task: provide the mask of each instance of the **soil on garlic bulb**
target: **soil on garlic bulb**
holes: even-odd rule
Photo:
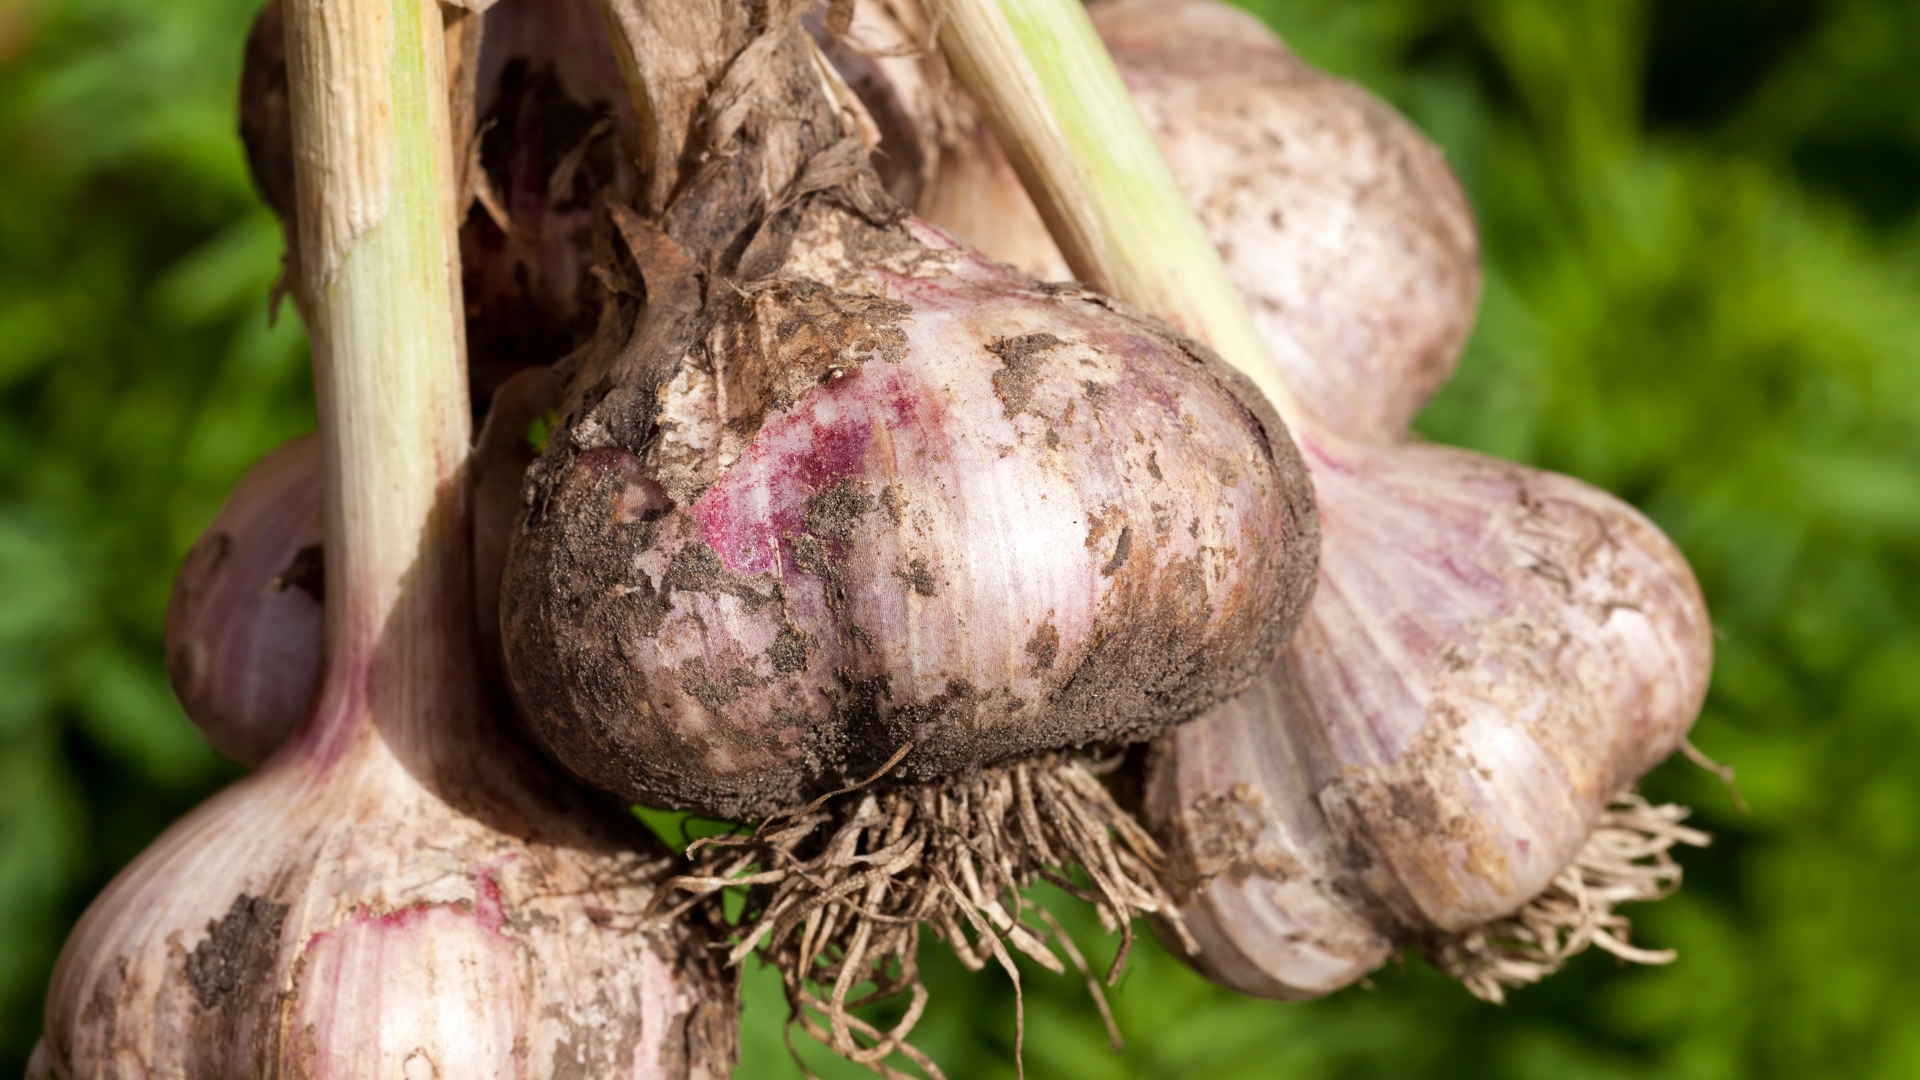
[[[1472,210],[1440,151],[1383,101],[1298,59],[1258,18],[1213,0],[1101,0],[1087,8],[1181,188],[1210,234],[1265,341],[1301,404],[1331,430],[1374,441],[1395,439],[1452,370],[1473,320],[1482,280]],[[870,113],[881,136],[874,160],[890,191],[982,252],[1048,280],[1072,276],[1006,157],[937,51],[919,49],[932,30],[917,0],[861,0],[851,29],[826,47]]]
[[[1413,943],[1484,998],[1544,976],[1589,944],[1646,963],[1665,957],[1632,947],[1616,904],[1664,896],[1680,879],[1666,849],[1706,838],[1677,824],[1685,811],[1647,806],[1630,787],[1679,745],[1701,706],[1710,667],[1710,624],[1686,562],[1649,521],[1618,500],[1571,479],[1436,446],[1341,447],[1337,459],[1312,432],[1301,441],[1319,491],[1325,547],[1316,595],[1301,630],[1253,691],[1161,739],[1150,759],[1146,819],[1172,851],[1186,928],[1204,945],[1197,962],[1222,983],[1269,997],[1314,997],[1359,979],[1399,944]]]
[[[797,72],[767,66],[729,150],[674,187],[656,219],[617,207],[618,259],[599,272],[647,302],[610,308],[599,344],[569,373],[569,402],[530,482],[526,518],[508,557],[502,612],[509,671],[530,723],[560,760],[599,787],[642,801],[732,817],[762,817],[857,780],[910,744],[894,775],[926,781],[1033,752],[1150,736],[1238,688],[1280,644],[1302,606],[1314,551],[1311,501],[1283,426],[1254,389],[1195,344],[1079,289],[1040,286],[900,217],[867,165],[857,129],[826,94],[797,29],[791,42],[760,46]],[[794,176],[797,199],[755,171]]]

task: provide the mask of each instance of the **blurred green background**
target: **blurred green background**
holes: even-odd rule
[[[1736,767],[1752,812],[1738,815],[1711,776],[1671,762],[1647,781],[1651,795],[1690,802],[1718,842],[1682,855],[1688,879],[1677,897],[1633,911],[1640,942],[1681,950],[1671,968],[1629,970],[1596,953],[1502,1007],[1485,1006],[1411,958],[1360,987],[1308,1005],[1258,1002],[1211,989],[1155,948],[1141,949],[1114,1001],[1128,1048],[1110,1054],[1080,982],[1027,970],[1027,1070],[1032,1077],[1916,1077],[1920,1066],[1920,715],[1920,4],[1883,0],[1263,0],[1255,6],[1309,58],[1390,98],[1446,147],[1480,214],[1489,280],[1476,334],[1458,375],[1420,422],[1430,437],[1576,474],[1634,500],[1675,537],[1700,573],[1719,628],[1717,674],[1695,741]],[[160,616],[173,567],[241,470],[280,440],[312,425],[303,334],[290,308],[270,327],[266,297],[278,271],[279,232],[249,186],[234,126],[239,49],[256,0],[0,0],[0,1075],[18,1075],[38,1028],[40,995],[62,938],[95,890],[171,819],[236,773],[203,746],[171,697],[160,662]],[[918,1040],[956,1077],[1012,1076],[1013,992],[999,975],[966,976],[938,944],[925,950],[937,999]],[[750,975],[742,1078],[798,1076],[781,1043],[777,982]],[[808,1053],[825,1075],[855,1074]]]

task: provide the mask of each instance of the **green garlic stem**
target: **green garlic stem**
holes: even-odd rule
[[[393,715],[431,715],[430,704],[460,677],[466,650],[465,511],[460,478],[470,436],[453,203],[454,182],[442,17],[435,0],[288,0],[287,34],[300,236],[298,278],[310,327],[325,482],[328,676],[318,725],[348,730],[366,711],[342,703],[372,699],[394,705]]]

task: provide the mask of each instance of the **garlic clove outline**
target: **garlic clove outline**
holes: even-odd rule
[[[312,435],[296,438],[271,452],[244,475],[181,563],[170,595],[164,625],[164,645],[170,679],[183,708],[215,750],[244,765],[257,765],[279,746],[310,711],[319,691],[323,662],[323,570],[319,442]]]
[[[1190,886],[1184,921],[1209,950],[1202,965],[1224,984],[1263,996],[1293,997],[1336,989],[1288,958],[1296,938],[1257,912],[1287,889],[1288,914],[1335,908],[1371,929],[1370,945],[1417,943],[1482,996],[1498,998],[1503,982],[1531,981],[1558,966],[1564,952],[1504,981],[1491,973],[1511,960],[1483,929],[1513,916],[1569,874],[1594,886],[1608,883],[1582,868],[1598,830],[1615,830],[1615,797],[1679,745],[1705,697],[1712,635],[1698,587],[1679,552],[1645,517],[1610,495],[1565,477],[1433,445],[1367,447],[1308,431],[1300,441],[1319,493],[1324,546],[1317,592],[1301,629],[1255,690],[1163,738],[1150,765],[1148,824],[1169,843]],[[1629,899],[1661,896],[1678,876],[1661,854],[1681,834],[1654,823],[1644,853],[1657,861],[1610,882]],[[1568,937],[1619,926],[1598,895],[1592,909],[1567,924]],[[1379,962],[1377,953],[1355,949],[1349,982]]]

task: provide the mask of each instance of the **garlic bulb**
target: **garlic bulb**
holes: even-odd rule
[[[1481,280],[1472,210],[1440,151],[1384,102],[1299,60],[1258,18],[1221,3],[1198,0],[1101,0],[1087,8],[1179,184],[1213,240],[1270,351],[1302,406],[1335,432],[1376,441],[1402,438],[1407,424],[1450,373],[1471,327]],[[883,137],[875,161],[893,192],[908,195],[919,213],[990,255],[1047,279],[1071,275],[999,145],[938,54],[913,49],[930,31],[912,0],[863,0],[846,40],[829,51],[875,118]]]
[[[236,486],[209,527],[183,560],[170,597],[164,636],[169,673],[185,712],[217,751],[247,766],[257,765],[286,740],[317,700],[323,663],[323,549],[320,513],[319,442],[309,435],[289,442],[257,463]],[[556,379],[550,367],[522,369],[496,389],[473,454],[473,602],[482,660],[491,684],[504,688],[497,619],[500,575],[526,469],[535,456],[525,434],[533,422],[557,403]]]
[[[579,791],[512,741],[487,699],[474,653],[466,538],[468,405],[461,373],[446,96],[418,91],[444,84],[441,12],[399,0],[287,0],[286,24],[296,146],[301,302],[313,334],[325,509],[328,664],[318,707],[265,765],[173,825],[98,896],[68,940],[54,973],[36,1069],[62,1077],[326,1078],[536,1076],[705,1077],[725,1075],[733,1060],[733,990],[692,931],[642,922],[661,866],[632,817]]]
[[[1307,431],[1300,439],[1318,495],[1324,541],[1320,578],[1306,622],[1255,691],[1166,736],[1152,755],[1146,816],[1171,850],[1189,894],[1181,913],[1203,948],[1202,967],[1228,986],[1273,997],[1324,994],[1366,974],[1396,942],[1417,942],[1484,997],[1543,975],[1591,941],[1634,959],[1653,958],[1628,946],[1613,902],[1660,896],[1679,874],[1661,855],[1675,841],[1700,842],[1669,813],[1615,798],[1679,744],[1703,701],[1710,664],[1710,628],[1695,582],[1676,549],[1637,511],[1575,480],[1437,446],[1366,447]]]
[[[1171,333],[1072,290],[1046,289],[957,248],[931,229],[876,228],[825,208],[802,217],[781,271],[716,298],[700,338],[655,359],[645,381],[567,419],[568,437],[548,454],[525,528],[515,539],[502,592],[506,653],[518,700],[555,756],[597,786],[649,804],[690,807],[725,817],[762,817],[863,777],[908,743],[900,775],[929,780],[1031,752],[1150,735],[1237,688],[1276,648],[1297,617],[1312,559],[1311,508],[1282,426],[1248,385]]]
[[[243,764],[256,765],[277,748],[312,709],[322,673],[322,542],[319,442],[307,435],[284,444],[257,463],[235,487],[208,528],[182,561],[169,599],[164,634],[168,673],[184,709],[215,750]]]

